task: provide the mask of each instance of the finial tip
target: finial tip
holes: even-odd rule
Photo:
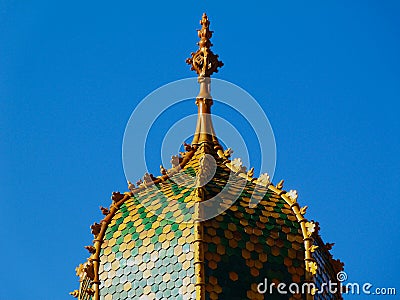
[[[200,41],[198,42],[199,48],[196,52],[191,54],[191,57],[186,60],[187,64],[191,65],[191,69],[195,71],[201,77],[210,77],[213,73],[218,72],[218,68],[222,67],[223,63],[218,60],[218,56],[213,53],[210,48],[211,48],[212,44],[210,40],[212,36],[213,32],[209,30],[210,22],[206,13],[203,13],[202,19],[200,21],[202,28],[198,30],[198,34]]]

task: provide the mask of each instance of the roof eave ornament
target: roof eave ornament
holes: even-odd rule
[[[187,64],[191,65],[191,70],[193,70],[197,73],[199,77],[210,77],[214,73],[218,72],[218,68],[223,67],[223,62],[218,59],[218,55],[214,54],[211,49],[212,44],[210,40],[212,36],[213,32],[209,30],[210,20],[209,22],[208,18],[205,12],[200,21],[202,28],[198,31],[198,35],[200,39],[198,43],[199,49],[195,52],[191,52],[191,57],[186,60]]]

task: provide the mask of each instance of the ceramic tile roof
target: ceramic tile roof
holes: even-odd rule
[[[196,286],[202,286],[203,299],[264,299],[265,295],[258,293],[257,285],[266,279],[277,284],[283,282],[288,284],[306,282],[308,273],[318,286],[335,276],[338,269],[320,237],[310,238],[313,244],[319,247],[308,260],[303,229],[314,223],[299,219],[300,208],[296,202],[288,203],[294,192],[288,193],[272,185],[259,185],[256,178],[250,178],[244,169],[238,172],[232,171],[232,161],[225,157],[219,157],[216,151],[204,144],[183,154],[190,158],[181,166],[179,171],[167,170],[172,176],[153,177],[151,182],[143,181],[140,186],[125,194],[114,194],[114,202],[107,214],[106,220],[100,223],[104,229],[104,235],[101,239],[98,265],[99,299],[186,299],[201,299],[196,296]],[[206,214],[208,210],[219,212],[215,217],[201,222],[202,275],[196,274],[196,236],[194,220],[195,208],[199,199],[197,192],[199,188],[205,205],[203,209]],[[202,171],[201,157],[211,155],[216,161],[215,175],[202,187],[196,186],[196,179]],[[316,295],[314,299],[340,299],[340,295],[324,295]],[[315,276],[306,265],[311,262],[317,264]],[[305,295],[295,294],[290,299],[306,299]],[[276,293],[274,288],[274,299],[289,299]],[[250,204],[255,197],[255,205]],[[115,213],[109,213],[114,207]]]

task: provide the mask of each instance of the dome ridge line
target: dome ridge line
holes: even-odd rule
[[[288,204],[295,215],[298,222],[299,222],[303,236],[303,240],[305,249],[305,259],[304,257],[306,272],[306,280],[311,282],[312,278],[316,273],[319,267],[313,255],[315,251],[319,246],[314,245],[315,239],[319,239],[320,243],[322,243],[326,249],[329,255],[329,259],[336,268],[336,273],[342,270],[344,265],[340,260],[333,259],[332,255],[329,251],[328,244],[324,244],[319,234],[319,223],[312,220],[310,221],[306,218],[304,216],[308,207],[309,206],[305,206],[301,208],[297,200],[297,191],[293,190],[287,192],[277,187],[278,185],[283,183],[283,180],[276,186],[272,185],[267,188],[283,199]],[[307,295],[309,298],[306,299],[314,299],[313,295]]]
[[[128,189],[129,189],[132,196],[136,193],[140,192],[153,185],[163,182],[181,171],[192,158],[193,156],[196,152],[198,148],[198,146],[193,146],[190,151],[186,152],[186,154],[180,163],[174,167],[170,169],[166,170],[166,174],[160,174],[162,175],[156,177],[151,181],[147,182],[143,181],[136,187],[134,184],[129,181],[128,182]]]
[[[77,274],[80,278],[80,286],[79,290],[75,290],[69,294],[73,295],[72,296],[81,298],[81,292],[86,293],[90,296],[93,296],[93,300],[100,300],[100,292],[99,287],[100,283],[99,274],[99,270],[101,246],[104,240],[105,233],[110,222],[115,214],[120,208],[121,205],[133,195],[129,192],[122,194],[118,192],[113,192],[112,195],[113,202],[107,212],[107,214],[99,223],[95,223],[91,225],[92,232],[94,235],[93,246],[89,246],[91,255],[90,256],[85,264],[90,263],[91,265],[91,273],[88,277],[88,271],[84,268],[84,264],[79,265],[77,268]],[[86,281],[90,280],[86,284],[92,288],[88,289],[87,290],[86,285],[81,284],[86,280]],[[78,269],[83,269],[82,272],[78,273]],[[105,211],[101,208],[102,212]]]
[[[205,287],[206,283],[205,278],[205,264],[204,247],[205,241],[204,236],[203,215],[202,206],[199,204],[204,201],[204,196],[205,192],[203,187],[196,186],[193,190],[190,195],[195,202],[194,213],[194,242],[193,240],[194,248],[194,261],[193,263],[195,271],[196,276],[195,287],[196,299],[203,300],[206,294]]]

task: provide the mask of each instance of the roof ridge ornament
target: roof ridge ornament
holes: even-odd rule
[[[218,60],[219,56],[213,53],[211,49],[212,44],[210,40],[212,36],[213,32],[209,28],[210,22],[206,13],[203,13],[202,19],[200,21],[202,28],[198,31],[198,35],[200,40],[197,44],[199,45],[199,49],[195,52],[191,52],[191,57],[186,59],[187,64],[191,65],[191,70],[193,70],[197,73],[199,77],[210,77],[214,73],[218,72],[218,68],[222,67],[224,65],[222,61]]]

